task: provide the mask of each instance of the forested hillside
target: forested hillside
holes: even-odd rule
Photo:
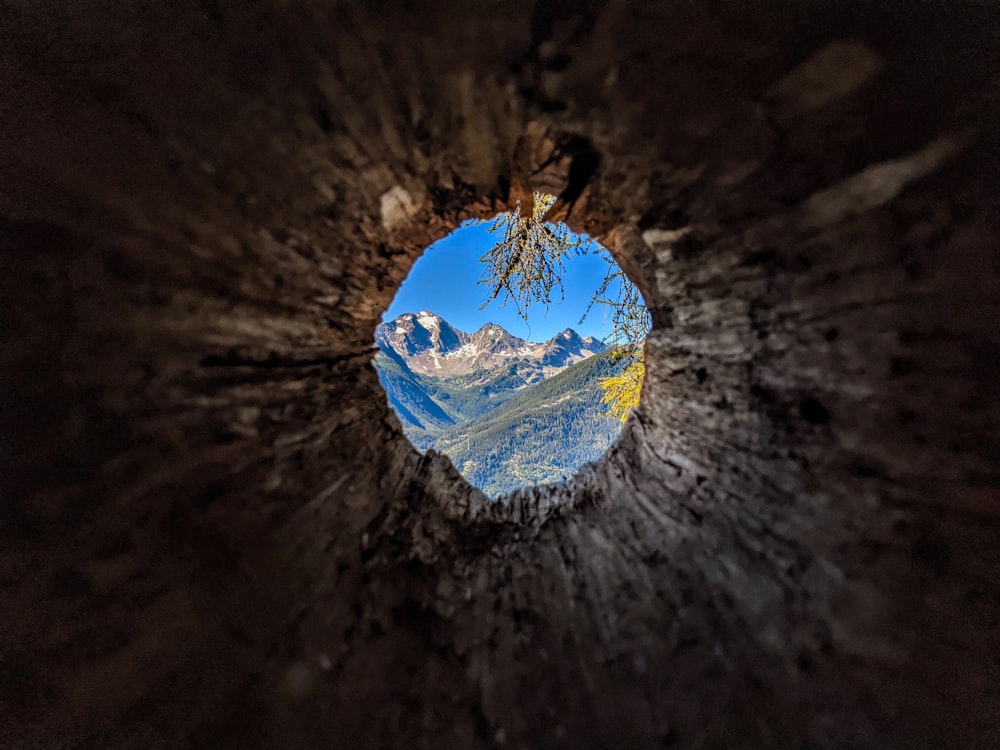
[[[524,379],[519,375],[515,364],[489,372],[440,379],[414,373],[400,356],[392,350],[377,353],[374,363],[383,386],[408,438],[422,451],[434,446],[436,432],[451,425],[462,423],[491,411],[506,401],[518,395],[520,389],[527,387]]]
[[[447,427],[438,434],[433,447],[447,454],[469,481],[490,494],[504,493],[525,485],[555,481],[571,475],[581,466],[600,457],[620,431],[621,423],[607,413],[598,379],[620,373],[621,366],[611,362],[607,354],[601,354],[574,365],[549,379],[526,388],[502,407],[468,422]]]

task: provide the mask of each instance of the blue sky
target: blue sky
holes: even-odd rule
[[[487,286],[478,283],[486,266],[478,260],[495,242],[496,238],[488,232],[488,222],[476,225],[464,225],[429,247],[415,263],[388,310],[382,316],[386,322],[406,312],[432,311],[460,330],[473,332],[489,321],[497,323],[516,336],[532,341],[546,341],[567,328],[572,328],[582,335],[604,338],[610,333],[610,319],[601,305],[595,305],[582,325],[578,322],[605,275],[608,265],[602,257],[595,255],[572,257],[565,262],[566,271],[563,277],[565,301],[561,303],[557,290],[553,295],[553,302],[547,309],[541,304],[528,307],[528,324],[523,320],[512,303],[501,309],[499,298],[480,311],[487,297]]]

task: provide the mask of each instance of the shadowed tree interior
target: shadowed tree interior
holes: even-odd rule
[[[985,3],[488,3],[378,4],[309,1],[43,4],[5,1],[0,32],[0,370],[3,374],[0,529],[0,746],[556,747],[989,747],[1000,724],[1000,525],[996,383],[1000,381],[996,9]],[[438,454],[420,455],[406,440],[371,367],[373,330],[421,249],[465,220],[513,210],[537,192],[558,197],[548,218],[600,240],[639,289],[651,313],[642,399],[609,454],[568,482],[490,502]]]

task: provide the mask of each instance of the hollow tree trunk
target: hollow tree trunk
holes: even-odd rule
[[[889,6],[659,3],[396,6],[313,2],[5,5],[0,30],[0,300],[4,501],[0,510],[0,746],[647,747],[992,747],[1000,721],[1000,519],[997,440],[998,331],[996,21],[988,4]],[[494,504],[464,482],[444,456],[418,454],[406,441],[371,368],[373,329],[420,250],[467,218],[509,209],[518,186],[556,184],[564,221],[605,241],[640,288],[654,316],[642,402],[607,455],[565,484],[523,491]],[[554,145],[547,151],[522,159],[525,133]]]

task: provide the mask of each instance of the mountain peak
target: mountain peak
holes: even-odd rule
[[[380,325],[376,332],[376,342],[385,350],[392,350],[404,359],[408,367],[415,372],[437,378],[447,378],[487,372],[501,368],[515,367],[525,382],[532,382],[549,376],[604,350],[603,344],[590,337],[583,339],[570,327],[543,343],[532,343],[515,336],[497,323],[488,322],[471,334],[456,329],[439,316],[427,309],[416,313],[404,313],[391,322]]]
[[[443,319],[431,312],[426,310],[420,312],[416,315],[416,319],[419,324],[426,328],[438,328],[443,321]]]
[[[488,322],[482,326],[475,332],[476,334],[485,333],[504,333],[510,335],[508,331],[498,324],[492,322]]]

